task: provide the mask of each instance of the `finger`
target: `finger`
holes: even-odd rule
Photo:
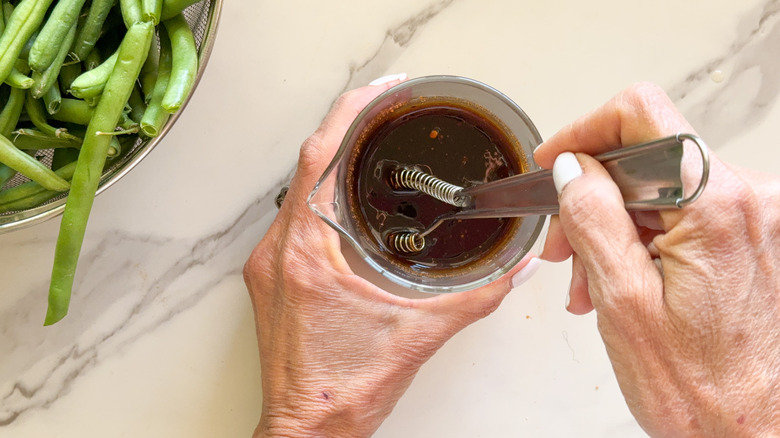
[[[566,308],[570,313],[577,315],[583,315],[588,313],[594,309],[593,305],[590,298],[588,287],[588,282],[586,269],[579,256],[575,254],[572,258],[572,277],[568,294],[568,298]]]
[[[560,203],[560,223],[572,247],[585,269],[591,302],[599,312],[619,309],[623,303],[633,303],[631,307],[649,308],[660,304],[662,291],[660,277],[645,247],[640,240],[633,222],[625,209],[619,190],[603,167],[589,155],[565,153],[556,159],[553,172]],[[648,288],[646,281],[652,278],[655,288]]]
[[[532,254],[528,254],[519,263],[503,276],[489,284],[476,289],[464,292],[437,296],[434,300],[419,302],[423,306],[428,307],[431,311],[444,316],[449,326],[455,330],[459,330],[472,323],[487,316],[496,310],[507,294],[514,288],[519,287],[526,281],[531,278],[541,265],[541,260]]]
[[[594,155],[623,146],[633,145],[682,132],[694,132],[662,89],[656,85],[648,83],[639,83],[623,91],[599,108],[584,116],[561,130],[537,148],[534,153],[534,159],[543,168],[551,168],[556,157],[565,151],[578,152]]]
[[[540,258],[547,261],[556,262],[560,262],[566,260],[572,255],[573,251],[562,228],[561,229],[559,216],[555,215],[551,217],[544,245],[544,248]]]

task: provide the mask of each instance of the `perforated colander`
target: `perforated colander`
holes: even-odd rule
[[[222,0],[203,0],[185,9],[184,14],[185,18],[193,32],[199,56],[199,67],[196,80],[196,86],[203,73],[213,46],[222,4]],[[104,170],[97,193],[101,193],[126,174],[142,160],[162,139],[184,109],[184,105],[179,111],[171,116],[160,132],[158,136],[151,139],[145,139],[139,138],[132,147],[122,151],[121,156],[112,159]],[[0,233],[30,226],[52,218],[62,213],[66,202],[67,192],[37,207],[24,210],[7,212],[0,215]],[[27,177],[17,174],[5,184],[4,188],[14,187],[28,181]],[[53,150],[39,151],[36,157],[43,163],[50,167]]]

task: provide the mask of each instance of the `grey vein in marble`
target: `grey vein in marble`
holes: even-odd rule
[[[777,100],[780,89],[780,58],[774,55],[780,52],[780,0],[769,0],[751,15],[743,18],[736,38],[726,53],[710,61],[689,75],[680,83],[669,88],[668,93],[697,131],[715,149],[733,137],[749,129],[764,120]],[[717,70],[721,70],[726,78],[721,84],[714,84],[711,75]]]
[[[365,85],[371,81],[387,73],[387,69],[401,54],[405,48],[409,45],[413,38],[424,26],[452,4],[456,0],[440,0],[431,4],[409,18],[399,25],[388,30],[382,43],[374,53],[359,65],[350,67],[350,74],[342,92]]]
[[[119,352],[128,345],[200,302],[215,285],[227,277],[240,275],[244,261],[267,228],[275,215],[274,199],[281,184],[261,196],[229,224],[202,239],[195,241],[178,241],[117,233],[109,233],[83,255],[80,264],[82,271],[70,315],[52,330],[40,326],[41,295],[31,291],[0,314],[0,330],[7,342],[0,344],[0,357],[6,358],[0,367],[0,430],[29,411],[47,408],[70,390],[77,379],[87,373],[101,361]],[[30,285],[31,290],[46,287],[41,283]],[[182,289],[178,282],[184,282],[188,285]],[[190,285],[200,285],[193,290]]]

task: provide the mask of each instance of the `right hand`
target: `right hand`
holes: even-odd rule
[[[661,89],[650,84],[638,84],[618,95],[607,104],[560,131],[537,149],[534,158],[543,167],[564,167],[567,159],[558,157],[565,152],[576,152],[575,168],[560,191],[560,216],[552,220],[542,258],[558,262],[573,256],[569,311],[580,315],[596,308],[598,326],[627,404],[642,427],[652,436],[763,436],[780,434],[780,177],[746,170],[725,164],[712,155],[709,183],[698,201],[680,210],[630,215],[625,209],[619,191],[602,166],[590,156],[624,145],[632,145],[681,132],[694,132]],[[583,175],[576,176],[578,162]]]

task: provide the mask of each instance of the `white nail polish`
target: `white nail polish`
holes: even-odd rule
[[[570,182],[583,174],[582,169],[575,155],[570,152],[564,152],[556,158],[553,168],[553,179],[557,192],[560,194],[564,187]]]
[[[406,73],[401,73],[397,74],[388,75],[378,78],[373,81],[368,84],[374,86],[380,85],[395,80],[404,80],[408,77]]]
[[[541,260],[535,257],[533,257],[523,268],[512,277],[512,287],[514,288],[518,287],[524,283],[534,275],[541,265]]]

